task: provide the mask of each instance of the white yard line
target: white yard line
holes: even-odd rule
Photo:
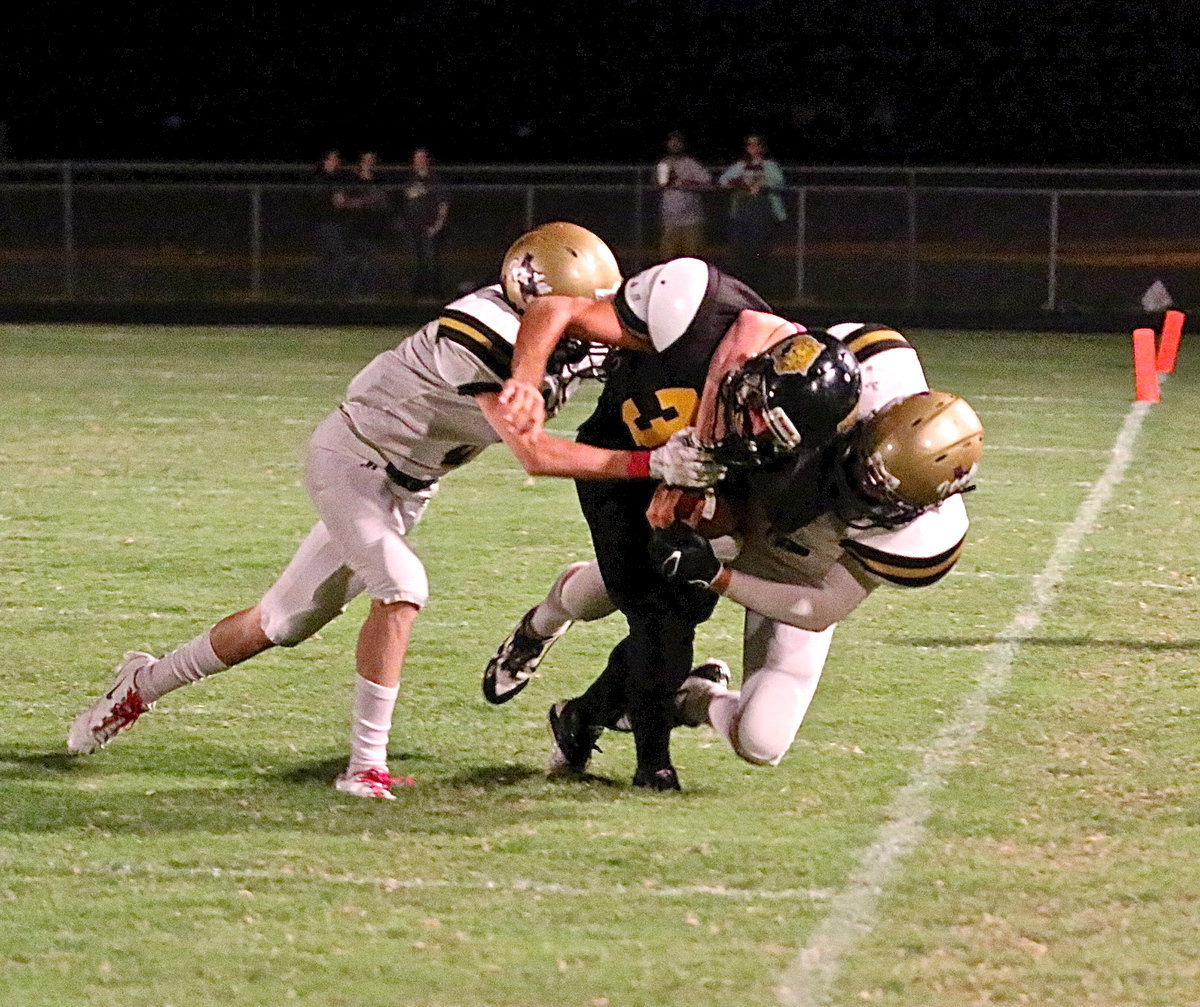
[[[1137,435],[1150,406],[1137,402],[1129,410],[1110,453],[1110,463],[1081,504],[1072,523],[1059,536],[1043,570],[1033,578],[1029,597],[996,639],[983,665],[978,683],[926,749],[921,763],[886,811],[885,822],[871,844],[861,851],[844,887],[830,900],[830,912],[776,983],[777,1000],[788,1007],[822,1007],[828,1000],[844,959],[871,933],[878,919],[877,904],[887,894],[902,859],[923,841],[934,795],[985,725],[991,700],[1006,688],[1019,647],[1039,626],[1085,537],[1125,474]]]
[[[1011,445],[990,443],[985,446],[989,454],[1001,453],[1024,454],[1082,454],[1097,457],[1107,456],[1108,452],[1102,449],[1065,445]]]

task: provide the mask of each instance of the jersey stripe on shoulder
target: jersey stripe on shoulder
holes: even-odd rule
[[[845,343],[860,363],[879,353],[892,349],[910,347],[909,342],[897,331],[884,327],[869,327],[850,336]]]
[[[438,319],[437,338],[452,341],[464,347],[501,378],[506,379],[510,376],[513,356],[513,346],[492,328],[478,318],[468,313],[447,306]]]
[[[954,566],[961,554],[965,541],[965,534],[955,545],[941,553],[930,557],[905,557],[881,551],[845,538],[841,544],[870,573],[894,584],[902,586],[917,587],[930,585],[941,579]]]

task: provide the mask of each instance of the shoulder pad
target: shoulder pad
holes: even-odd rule
[[[864,323],[856,322],[841,322],[829,326],[825,329],[829,334],[845,342],[850,335],[860,330],[864,327]]]
[[[902,334],[890,325],[873,322],[842,322],[829,327],[826,331],[845,343],[861,364],[877,354],[893,349],[911,349],[909,342]]]
[[[968,528],[968,519],[962,496],[956,495],[897,529],[847,529],[841,545],[872,574],[895,585],[916,587],[934,583],[950,571],[961,554]]]
[[[492,285],[463,295],[448,303],[442,310],[442,316],[457,318],[469,325],[480,328],[490,339],[493,335],[510,344],[515,342],[516,333],[520,323],[520,315],[504,298],[499,285]]]
[[[678,258],[650,268],[635,275],[624,283],[618,295],[616,307],[622,324],[637,335],[649,340],[657,351],[664,351],[680,338],[695,318],[708,287],[709,267],[703,260],[692,258]]]
[[[858,420],[867,419],[895,400],[928,390],[928,383],[919,359],[911,347],[906,345],[891,347],[899,352],[880,352],[860,362],[861,387],[857,415]]]

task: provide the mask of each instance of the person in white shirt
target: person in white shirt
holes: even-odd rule
[[[655,164],[656,183],[660,193],[660,258],[666,260],[686,256],[699,256],[703,251],[705,215],[702,192],[713,187],[710,172],[686,152],[686,143],[683,133],[676,131],[669,134],[666,144],[667,154]]]

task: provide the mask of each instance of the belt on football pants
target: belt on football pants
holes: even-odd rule
[[[418,479],[403,472],[389,462],[385,466],[384,471],[390,481],[404,489],[413,492],[419,492],[429,488],[436,483],[437,479]]]

